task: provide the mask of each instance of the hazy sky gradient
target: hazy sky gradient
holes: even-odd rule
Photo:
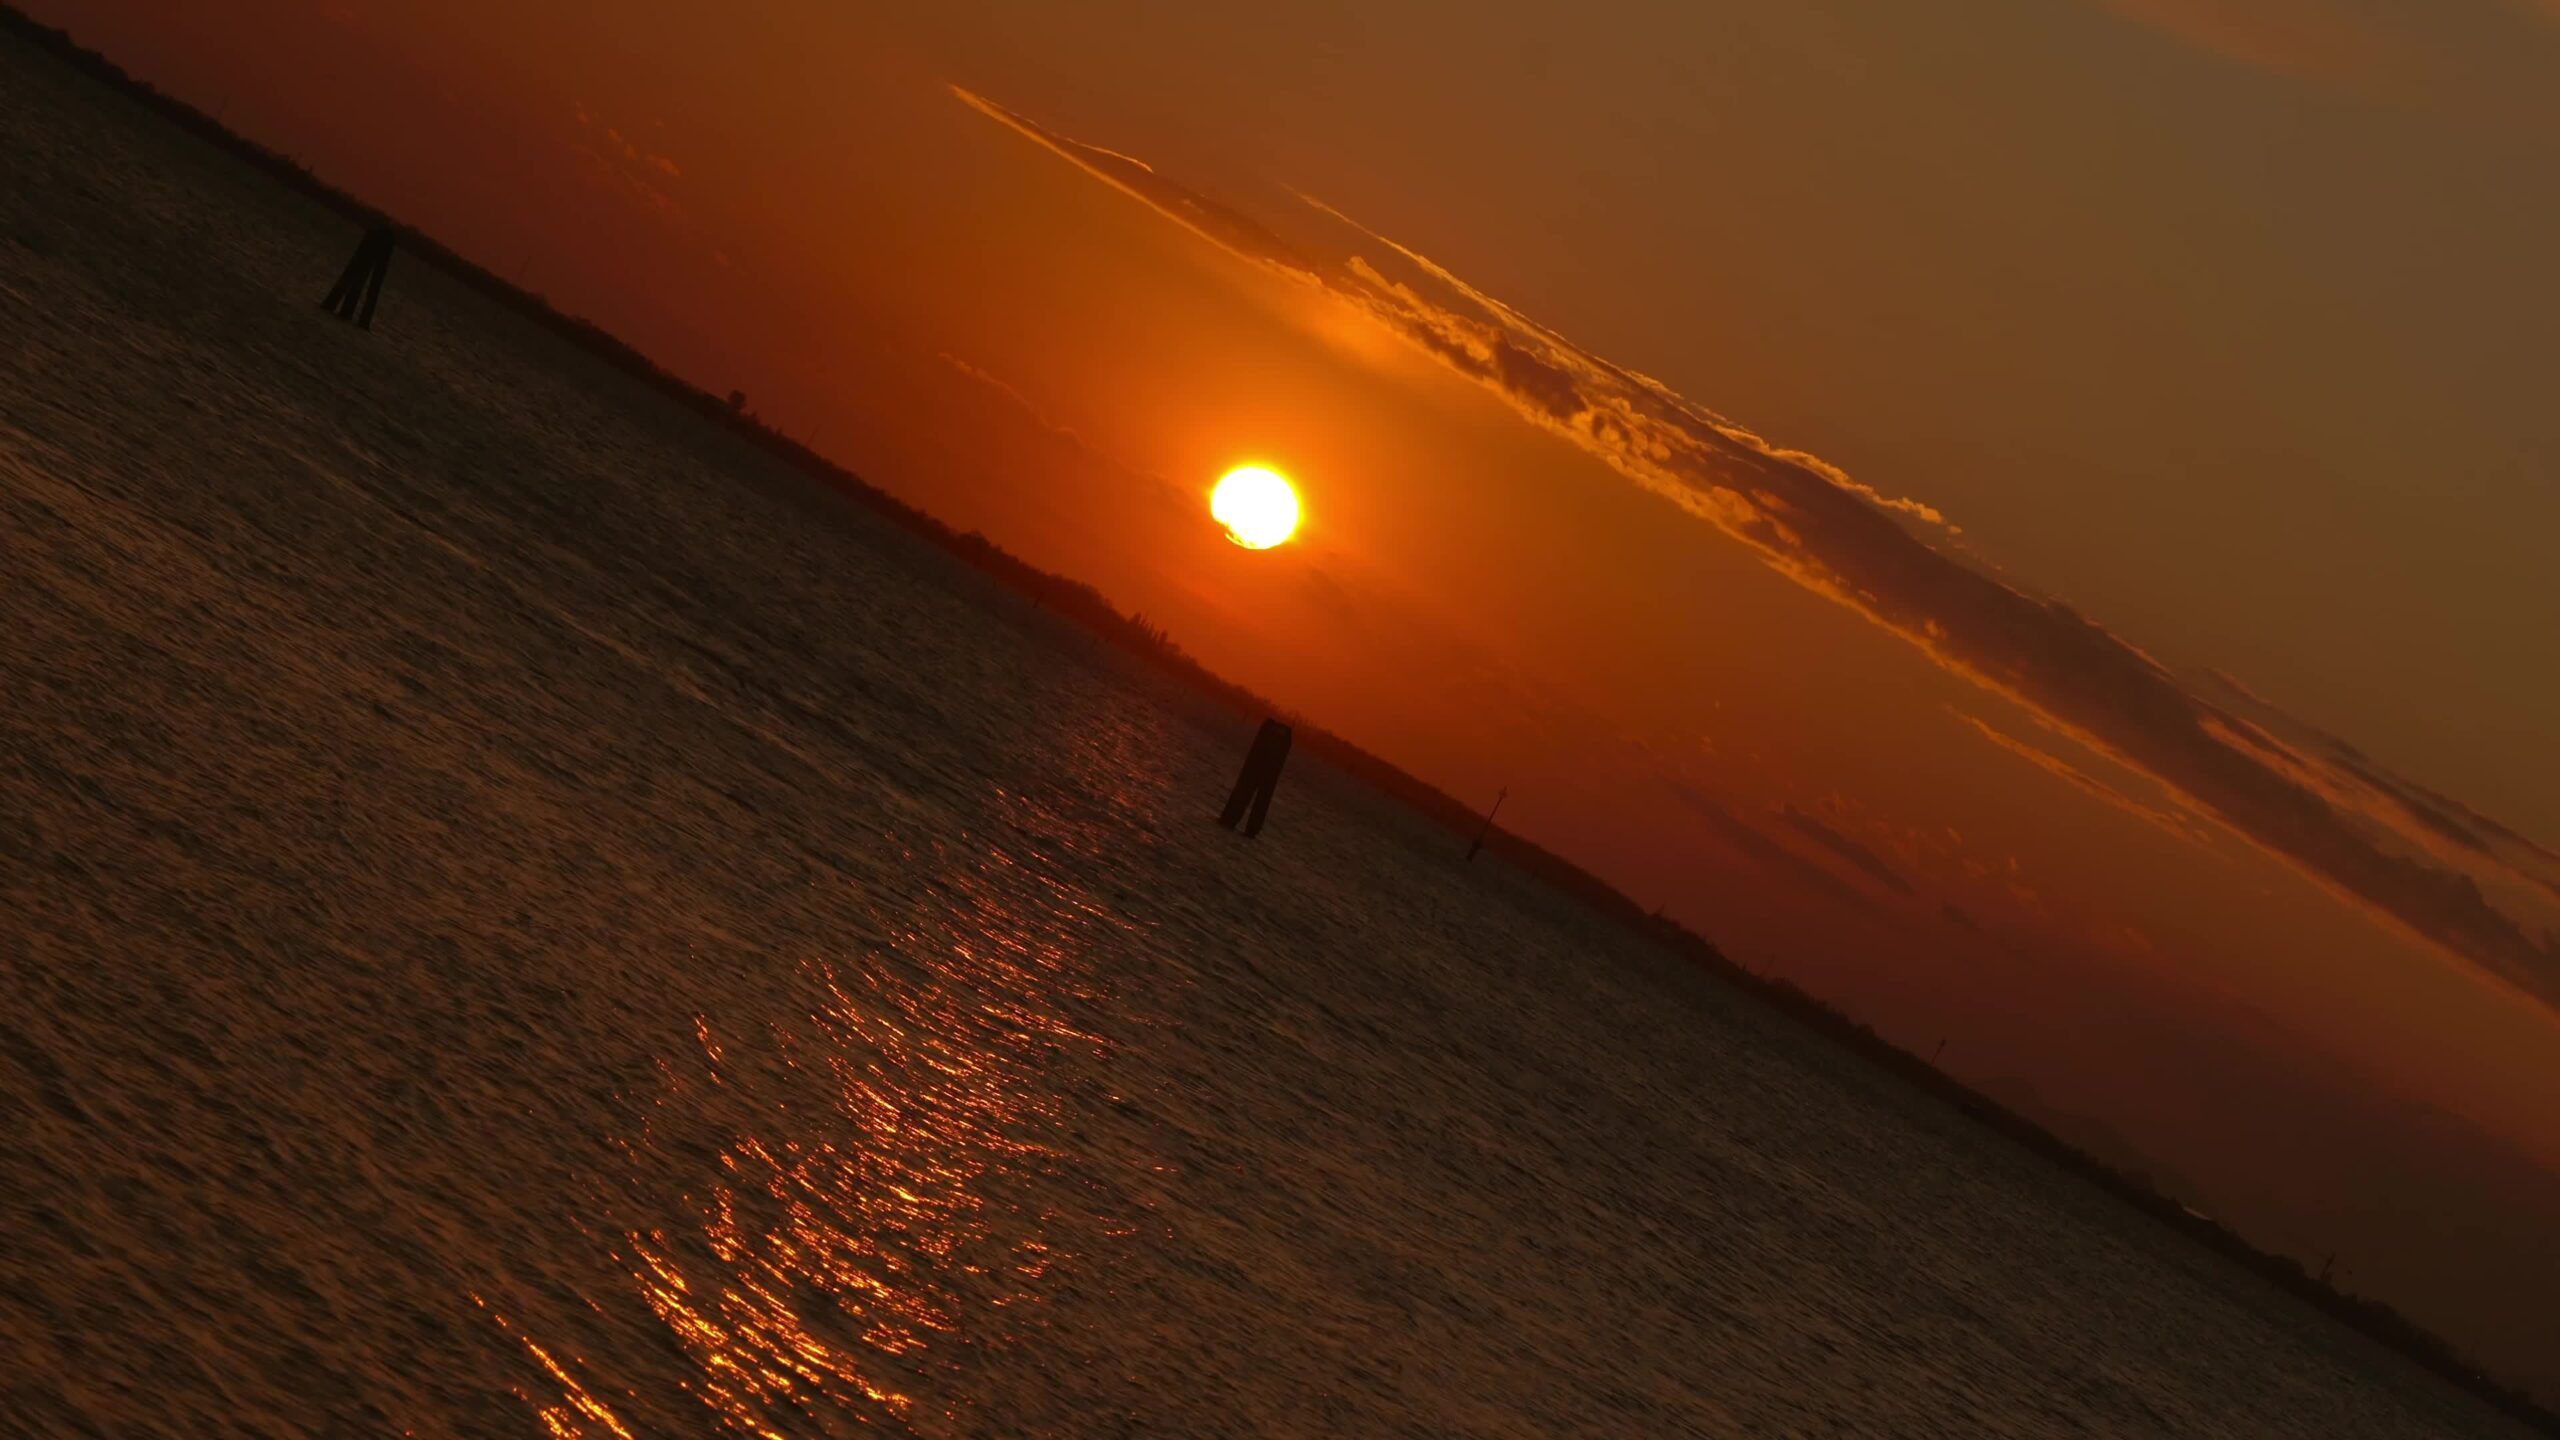
[[[1511,787],[1503,818],[1919,1049],[2157,1170],[2176,1191],[2299,1253],[2343,1252],[2354,1276],[2512,1366],[2560,1382],[2517,1267],[2560,1285],[2543,1232],[2560,1193],[2559,926],[2560,737],[2560,282],[2560,13],[2525,0],[2022,0],[2006,4],[1480,6],[1460,25],[1436,6],[950,5],[921,15],[805,0],[619,5],[46,0],[33,8],[150,77],[635,342],[935,511],[1147,612],[1209,662],[1465,796]],[[1247,458],[1280,464],[1308,493],[1303,542],[1251,556],[1220,541],[1201,502],[1209,478]]]

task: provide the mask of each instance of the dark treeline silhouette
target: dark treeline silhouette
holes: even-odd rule
[[[384,228],[417,260],[435,265],[489,299],[570,341],[833,490],[1241,716],[1284,714],[1284,708],[1206,669],[1142,616],[1124,614],[1091,585],[1035,568],[974,531],[961,533],[766,425],[746,408],[743,393],[714,394],[670,372],[618,338],[406,227],[321,179],[291,158],[234,134],[211,116],[126,74],[118,65],[0,1],[0,30],[30,42],[366,227]],[[1787,980],[1761,974],[1731,960],[1708,939],[1634,900],[1581,866],[1514,833],[1489,828],[1481,847],[1538,882],[1661,946],[1664,950],[1948,1105],[1960,1114],[2064,1169],[2526,1424],[2560,1437],[2560,1416],[2520,1389],[2488,1375],[2449,1343],[2380,1301],[2339,1291],[2292,1258],[2265,1250],[2158,1190],[2146,1177],[2104,1163]],[[1487,818],[1441,790],[1316,725],[1297,722],[1295,743],[1337,770],[1394,799],[1450,834],[1454,866]]]

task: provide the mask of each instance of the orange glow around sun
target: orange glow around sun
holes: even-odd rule
[[[1230,471],[1219,480],[1210,496],[1211,515],[1227,529],[1230,540],[1249,549],[1267,549],[1285,542],[1295,530],[1299,519],[1299,501],[1290,483],[1277,472],[1261,466],[1243,466]]]

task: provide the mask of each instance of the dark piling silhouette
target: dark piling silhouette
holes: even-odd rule
[[[1233,830],[1241,819],[1246,837],[1257,836],[1263,828],[1269,805],[1291,745],[1292,728],[1274,719],[1265,719],[1249,750],[1236,784],[1220,816],[1218,823]]]
[[[369,331],[396,239],[393,228],[379,225],[368,231],[322,305],[332,314]]]

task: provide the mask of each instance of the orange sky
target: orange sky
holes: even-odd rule
[[[1205,661],[1465,797],[1510,789],[1503,820],[1912,1046],[2150,1167],[2185,1198],[2315,1258],[2553,1386],[2560,1357],[2526,1339],[2517,1264],[2560,1284],[2543,1232],[2560,1192],[2560,772],[2543,762],[2560,724],[2560,590],[2545,573],[2560,514],[2560,407],[2551,407],[2560,199],[2513,181],[2552,159],[2560,110],[2530,80],[2560,56],[2560,26],[2506,0],[2461,0],[2391,28],[2342,0],[2116,0],[1988,7],[1959,32],[1880,3],[1586,17],[1564,34],[1497,6],[1464,32],[1388,7],[1271,19],[1169,6],[956,6],[893,20],[811,0],[594,7],[254,0],[223,7],[47,0],[30,8],[166,87],[758,411],[928,509],[1148,614]],[[1249,459],[1299,478],[1309,514],[1299,542],[1265,554],[1227,546],[1205,514],[1208,481]]]

